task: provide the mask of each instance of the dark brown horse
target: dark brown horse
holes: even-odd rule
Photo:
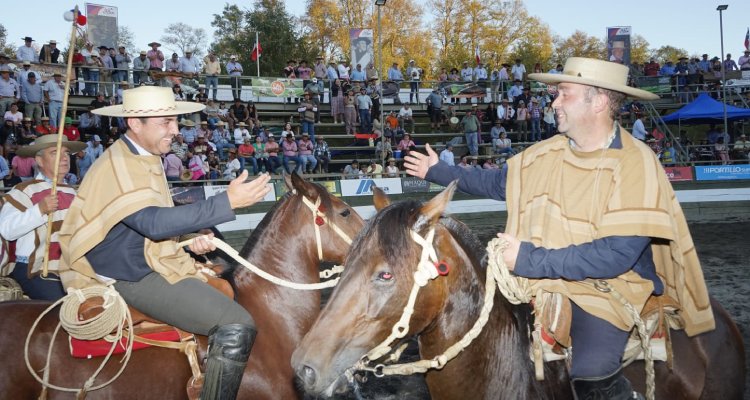
[[[291,354],[320,311],[320,293],[283,288],[258,277],[239,265],[231,274],[237,301],[251,312],[257,324],[258,334],[244,377],[238,399],[291,399],[297,397],[290,362]],[[267,214],[252,234],[241,252],[243,257],[271,274],[293,282],[306,283],[319,283],[319,265],[312,211],[303,203],[302,195],[314,202],[319,198],[328,222],[339,226],[352,239],[365,224],[353,209],[318,185],[311,184],[294,175],[286,182],[297,192],[285,194]],[[123,375],[111,385],[88,394],[88,399],[186,399],[186,383],[191,375],[185,356],[174,350],[149,348],[134,352]],[[33,399],[39,395],[41,387],[28,373],[23,356],[24,341],[34,320],[49,304],[40,302],[0,303],[0,359],[3,365],[0,375],[0,399]],[[55,344],[50,382],[62,386],[81,386],[102,360],[71,359],[66,338],[61,334]],[[32,366],[39,370],[44,366],[47,348],[52,331],[58,322],[56,314],[51,312],[40,324],[30,346]],[[320,229],[324,261],[342,264],[349,245],[325,223]],[[119,367],[119,357],[114,357],[96,382],[105,382]],[[50,390],[49,399],[72,398],[72,394]]]
[[[410,200],[388,206],[387,199],[376,196],[376,207],[379,211],[355,240],[346,261],[346,269],[329,302],[294,354],[292,362],[302,386],[312,395],[329,395],[346,390],[351,377],[351,367],[388,336],[407,302],[422,249],[410,236],[412,229],[423,237],[434,228],[433,245],[439,259],[450,267],[450,272],[427,283],[418,293],[406,338],[417,335],[422,359],[430,359],[441,354],[469,331],[479,315],[485,293],[486,251],[464,224],[442,216],[456,186],[452,185],[425,205]],[[528,305],[514,306],[497,293],[488,323],[476,339],[442,369],[426,372],[426,379],[432,399],[569,399],[573,397],[565,365],[560,361],[545,364],[545,381],[535,381],[534,368],[529,353],[532,318]],[[690,338],[681,331],[672,331],[675,368],[670,371],[663,362],[656,362],[656,394],[658,399],[742,399],[744,383],[744,347],[737,328],[723,308],[713,302],[716,330]],[[639,392],[644,393],[643,362],[635,362],[625,370]]]

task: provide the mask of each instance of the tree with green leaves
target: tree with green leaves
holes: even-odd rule
[[[164,29],[164,34],[160,39],[169,51],[184,55],[186,51],[192,51],[194,56],[200,57],[206,54],[204,50],[207,42],[207,35],[204,29],[200,28],[194,28],[184,23],[179,22],[170,24]]]
[[[567,38],[555,37],[555,58],[558,60],[565,60],[570,57],[584,57],[600,59],[606,59],[606,46],[603,39],[588,35],[584,32],[577,30]]]
[[[0,23],[0,53],[5,55],[12,59],[15,59],[15,50],[12,46],[7,43],[7,29]]]

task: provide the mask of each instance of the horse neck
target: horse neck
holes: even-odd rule
[[[312,228],[305,218],[296,218],[304,209],[297,197],[293,196],[286,199],[267,215],[268,221],[261,222],[248,240],[248,246],[242,249],[241,256],[254,265],[273,275],[291,282],[304,283],[319,283],[319,262],[314,249],[314,236],[311,232]],[[250,312],[261,330],[263,325],[276,327],[275,333],[288,335],[294,343],[298,343],[309,328],[320,310],[320,292],[315,290],[298,290],[279,286],[260,277],[239,265],[233,275],[236,288],[237,301]],[[303,221],[296,226],[288,226],[297,220]]]
[[[502,295],[496,292],[488,321],[477,338],[441,370],[431,371],[427,376],[427,383],[434,398],[450,398],[471,392],[475,398],[509,399],[546,398],[544,391],[535,380],[533,366],[529,358],[528,329],[524,319],[528,312],[513,307]],[[443,353],[447,348],[456,343],[470,330],[478,318],[484,303],[486,274],[482,267],[473,265],[471,259],[464,254],[459,265],[453,265],[449,276],[454,275],[448,283],[447,295],[441,312],[425,332],[420,335],[420,352],[423,358],[431,358]]]

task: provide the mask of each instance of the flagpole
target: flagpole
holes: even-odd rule
[[[261,53],[260,55],[259,40],[259,35],[258,31],[255,31],[256,41],[256,49],[257,55],[256,59],[257,71],[257,76],[259,79],[260,75],[260,59]]]

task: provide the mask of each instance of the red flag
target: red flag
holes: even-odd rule
[[[744,41],[744,46],[746,50],[750,50],[750,28],[748,28]]]
[[[262,52],[262,48],[259,42],[256,42],[256,43],[251,53],[251,60],[253,61],[257,61],[259,57],[260,57]]]

